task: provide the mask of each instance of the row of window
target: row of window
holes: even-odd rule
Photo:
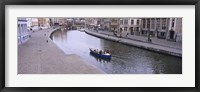
[[[122,24],[127,25],[128,25],[128,20],[120,20],[120,25],[124,25]],[[131,25],[135,24],[134,23],[134,20],[131,20]],[[136,24],[139,25],[139,20],[137,20]]]
[[[124,31],[128,31],[128,27],[124,27]],[[133,29],[135,28],[131,27],[130,28],[129,30],[131,31],[135,31]],[[139,31],[139,27],[136,27],[136,31]],[[120,28],[120,31],[122,31],[122,28]]]
[[[151,19],[147,19],[147,28],[150,28],[150,24],[151,25],[151,29],[155,29],[155,21],[156,23],[156,29],[159,29],[160,27],[160,21],[161,23],[160,19],[156,19],[156,22],[155,19]],[[167,19],[166,18],[162,18],[162,29],[165,30],[166,30],[167,26],[167,20],[166,22]],[[141,20],[143,21],[143,28],[146,28],[146,20],[145,19]],[[150,21],[151,20],[151,24]]]
[[[27,24],[18,24],[18,34],[20,34],[27,33],[28,29],[27,31]]]

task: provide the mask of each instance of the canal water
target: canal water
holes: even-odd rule
[[[109,74],[182,74],[182,58],[162,54],[138,48],[131,46],[129,46],[119,43],[103,39],[84,33],[86,32],[81,32],[76,30],[66,31],[67,30],[59,31],[61,30],[54,32],[52,35],[52,39],[55,44],[63,51],[64,51],[66,55],[71,54],[76,54],[78,55],[85,60],[85,62],[89,63],[105,72]],[[112,59],[110,60],[106,60],[98,58],[90,54],[89,48],[107,49],[111,50],[112,55]]]

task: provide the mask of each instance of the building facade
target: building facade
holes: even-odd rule
[[[27,25],[27,19],[25,18],[18,18],[18,27],[17,32],[18,30],[17,34],[18,32],[18,45],[19,45],[25,42],[29,39],[29,31]]]
[[[102,30],[110,31],[110,18],[98,18],[97,21],[97,25],[101,31]]]
[[[98,19],[96,18],[85,18],[85,26],[90,30],[94,30],[98,25]]]
[[[167,39],[173,40],[177,42],[182,42],[182,18],[170,18],[169,21],[169,29],[168,27],[169,30],[167,34]]]
[[[39,29],[38,22],[38,18],[27,18],[27,24],[28,30],[32,31],[33,30],[38,30]]]
[[[119,23],[120,19],[118,18],[111,18],[110,21],[110,30],[114,32],[119,32],[119,26],[120,24]]]
[[[143,35],[147,36],[149,34],[152,36],[150,37],[154,37],[166,39],[167,31],[168,33],[169,18],[142,18],[142,24],[141,31],[141,35]]]
[[[67,26],[67,18],[59,18],[59,25],[62,26]]]
[[[38,23],[39,29],[45,29],[50,28],[50,23],[49,18],[38,18]]]
[[[129,20],[131,19],[127,18],[122,18],[124,19],[120,19],[119,22],[119,31],[122,32],[124,31],[127,32],[129,31]]]
[[[129,23],[130,27],[129,25],[129,33],[132,35],[140,35],[141,29],[141,19],[137,18],[130,18]]]
[[[104,18],[104,24],[103,28],[104,30],[108,30],[109,32],[110,28],[110,18]]]
[[[53,26],[59,25],[59,18],[54,17],[52,18],[51,19]]]
[[[141,35],[143,35],[147,36],[149,34],[152,36],[150,37],[154,37],[170,40],[180,42],[182,41],[182,18],[142,18],[141,31]]]

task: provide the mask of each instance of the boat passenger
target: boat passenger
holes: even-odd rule
[[[102,50],[101,51],[100,49],[99,54],[102,54]]]
[[[102,51],[105,53],[103,54],[106,54],[106,50]]]
[[[98,49],[97,48],[96,52],[99,53]]]
[[[106,53],[109,53],[109,50],[106,50]]]

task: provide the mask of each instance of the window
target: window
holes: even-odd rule
[[[23,24],[21,24],[21,34],[23,34]]]
[[[127,27],[124,27],[124,31],[127,31]]]
[[[123,25],[123,20],[120,20],[120,25]]]
[[[147,19],[147,28],[150,28],[150,19]]]
[[[143,28],[145,28],[146,20],[145,19],[141,20],[143,21]]]
[[[131,20],[131,25],[135,24],[134,23],[134,20]]]
[[[24,31],[27,32],[28,32],[27,29],[27,24],[24,24]]]
[[[166,28],[166,23],[163,23],[162,25],[162,29],[165,30]]]
[[[139,20],[137,20],[137,25],[139,25]]]
[[[174,27],[174,25],[175,19],[173,17],[172,22],[172,27]]]
[[[163,18],[163,22],[166,22],[166,18]]]
[[[130,30],[133,31],[133,27],[130,27]]]
[[[166,28],[167,23],[166,18],[163,18],[162,27],[163,30],[167,29]]]
[[[154,29],[155,24],[153,23],[155,23],[154,19],[151,19],[151,23],[152,21],[151,25],[151,29]]]
[[[157,20],[156,24],[156,28],[159,29],[160,27],[160,19],[155,19]]]
[[[139,27],[136,27],[136,31],[139,31]]]
[[[161,32],[161,36],[164,36],[166,34],[163,32]]]
[[[18,24],[18,34],[20,34],[20,24]]]
[[[124,20],[124,24],[127,25],[128,25],[128,20]]]

